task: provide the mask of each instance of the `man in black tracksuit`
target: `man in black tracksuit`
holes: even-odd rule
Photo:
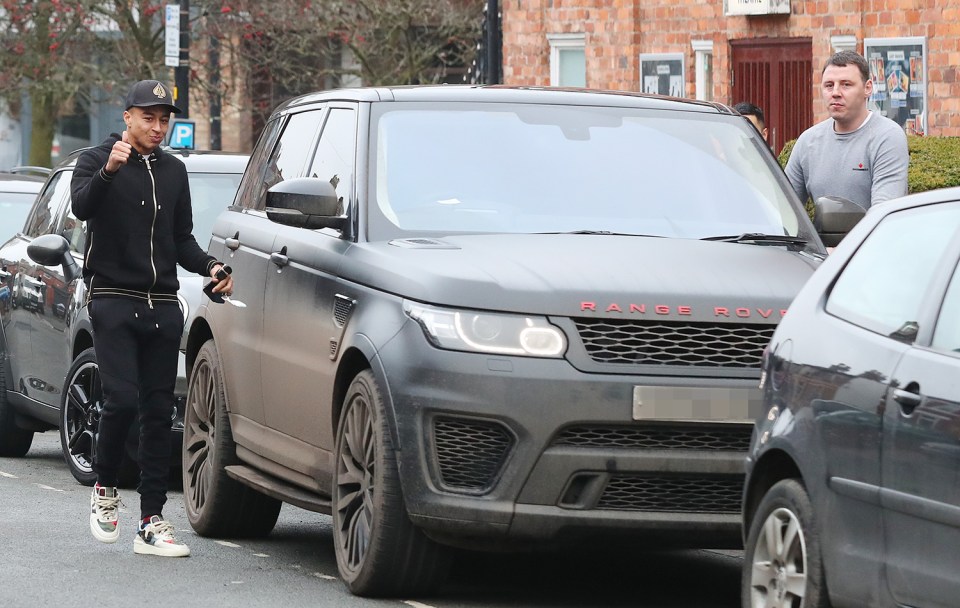
[[[181,161],[159,149],[168,129],[171,112],[178,112],[169,89],[157,80],[138,81],[127,94],[124,132],[83,153],[77,160],[71,185],[73,213],[88,224],[88,234],[83,273],[89,299],[88,304],[104,397],[93,466],[98,478],[91,500],[90,530],[98,540],[112,543],[118,539],[118,471],[130,425],[138,419],[141,519],[134,545],[135,553],[186,557],[190,550],[174,538],[172,525],[163,520],[162,509],[166,501],[171,443],[171,429],[179,346],[184,321],[177,297],[176,264],[218,282],[213,291],[227,295],[232,291],[232,278],[215,279],[221,264],[202,250],[192,235],[192,208],[186,170]]]

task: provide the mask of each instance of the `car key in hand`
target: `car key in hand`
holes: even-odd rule
[[[212,302],[218,303],[222,303],[226,302],[240,308],[245,308],[246,304],[238,300],[234,300],[229,296],[219,293],[213,292],[213,288],[217,283],[210,281],[202,290]],[[231,266],[222,266],[216,273],[216,279],[221,280],[226,279],[228,275],[232,273]]]

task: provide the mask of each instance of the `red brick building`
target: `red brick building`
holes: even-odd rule
[[[819,74],[826,59],[836,50],[853,49],[868,57],[876,86],[870,106],[898,121],[909,133],[960,137],[960,3],[956,0],[502,0],[503,82],[514,85],[569,86],[654,92],[731,104],[751,100],[766,112],[771,144],[777,150],[811,124],[827,117],[819,92]]]

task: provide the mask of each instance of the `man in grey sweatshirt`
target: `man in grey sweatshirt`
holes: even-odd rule
[[[909,154],[904,130],[894,121],[867,109],[867,102],[874,88],[865,58],[854,51],[841,51],[830,57],[822,72],[821,90],[830,118],[804,131],[797,140],[785,170],[788,178],[802,202],[809,196],[815,201],[821,196],[837,196],[851,200],[867,209],[872,205],[907,194]]]

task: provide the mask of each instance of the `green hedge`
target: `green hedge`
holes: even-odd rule
[[[960,137],[908,136],[908,147],[910,155],[910,163],[908,173],[908,191],[912,193],[947,187],[960,186]],[[785,167],[796,140],[792,140],[786,143],[779,156],[780,166]]]

